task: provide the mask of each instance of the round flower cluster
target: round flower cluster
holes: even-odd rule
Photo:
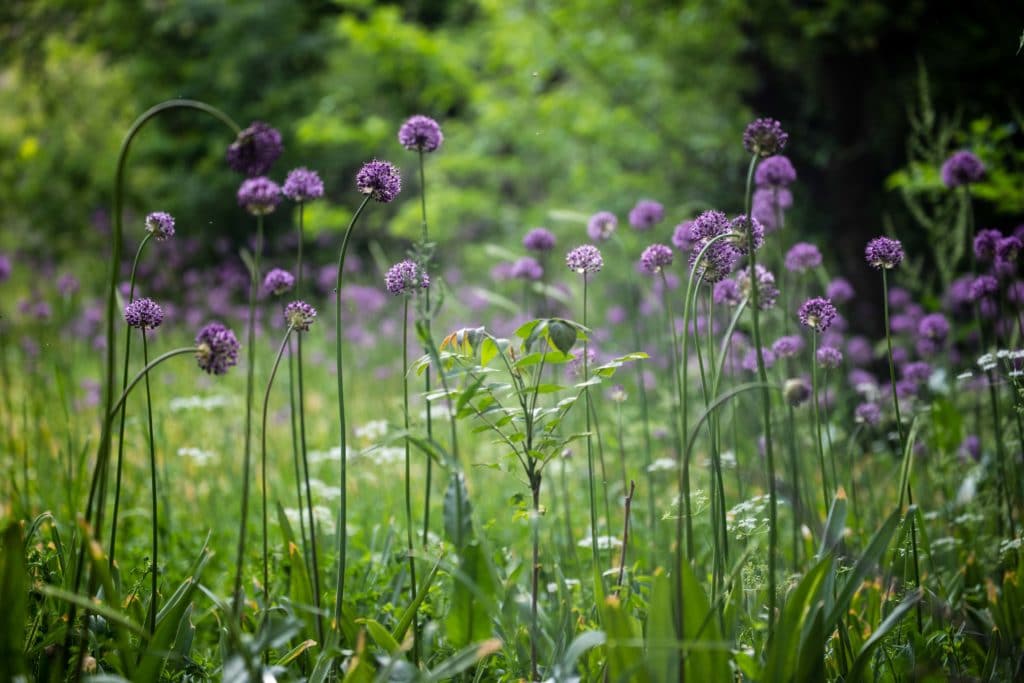
[[[226,159],[229,167],[238,172],[251,177],[259,176],[265,174],[283,151],[282,137],[280,132],[263,122],[256,121],[239,133],[235,141],[227,148]]]
[[[867,263],[877,269],[892,269],[899,265],[904,257],[904,252],[900,241],[886,237],[879,237],[871,240],[866,246],[865,255]]]
[[[305,202],[322,197],[324,193],[324,183],[316,172],[304,167],[300,167],[293,170],[289,173],[283,186],[283,194],[291,200],[297,202]]]
[[[855,410],[855,422],[870,426],[874,426],[880,423],[881,419],[881,412],[879,406],[873,403],[860,403]]]
[[[587,226],[587,232],[588,236],[592,241],[599,242],[607,241],[613,234],[617,228],[618,221],[616,216],[610,212],[606,211],[600,211],[589,218]]]
[[[799,308],[798,315],[801,324],[819,333],[825,332],[836,319],[837,311],[830,300],[822,297],[814,297],[804,302]]]
[[[383,203],[389,203],[395,199],[401,190],[401,178],[398,169],[391,163],[375,159],[364,164],[356,176],[356,187],[360,193],[369,195],[376,201]]]
[[[289,303],[285,308],[284,315],[286,323],[293,329],[300,332],[308,331],[311,325],[315,320],[317,316],[317,310],[305,302],[300,300],[296,300]]]
[[[816,359],[820,366],[827,369],[833,369],[837,368],[842,364],[843,358],[842,352],[836,348],[831,346],[823,346],[817,350]]]
[[[263,287],[265,292],[278,296],[291,290],[295,284],[295,278],[289,272],[279,268],[275,268],[270,270],[264,278]]]
[[[756,168],[754,180],[758,187],[779,188],[787,187],[796,180],[796,171],[788,158],[781,155],[774,155],[763,159]]]
[[[144,330],[151,330],[159,327],[163,320],[164,316],[162,308],[150,298],[139,298],[126,305],[124,312],[124,318],[127,324],[131,327]]]
[[[651,200],[643,199],[638,201],[629,213],[629,222],[631,226],[637,230],[648,230],[661,221],[664,217],[664,208],[659,202]]]
[[[758,309],[763,310],[769,310],[775,305],[780,293],[775,284],[775,278],[773,274],[758,263],[755,270],[758,290]],[[752,292],[749,267],[737,273],[736,278],[737,284],[745,297],[752,298]]]
[[[801,336],[796,335],[782,336],[774,342],[771,347],[773,353],[779,358],[789,358],[794,356],[804,349],[805,344]]]
[[[713,291],[713,300],[716,305],[723,305],[736,306],[740,304],[743,299],[743,295],[738,284],[734,279],[726,278],[714,284]]]
[[[653,274],[659,273],[664,268],[671,265],[673,261],[673,253],[670,247],[662,244],[652,244],[643,251],[640,261],[642,268],[647,272]]]
[[[740,255],[731,238],[718,240],[709,245],[711,240],[722,235],[731,235],[732,226],[725,214],[719,211],[711,210],[702,213],[693,221],[690,229],[693,245],[689,260],[690,267],[706,282],[713,284],[727,277],[732,271]]]
[[[791,272],[803,273],[822,265],[822,255],[818,248],[812,244],[804,242],[794,244],[785,255],[785,268]]]
[[[758,187],[753,194],[751,214],[764,225],[766,231],[772,232],[781,228],[785,209],[786,211],[793,206],[793,197],[790,189],[779,187]]]
[[[540,280],[543,276],[544,270],[542,265],[534,258],[527,256],[519,259],[513,263],[509,273],[512,278],[535,281]]]
[[[530,229],[523,238],[523,245],[527,250],[537,252],[544,252],[551,251],[556,246],[556,239],[553,233],[548,229],[541,227]]]
[[[603,266],[603,259],[599,250],[592,245],[582,245],[571,250],[566,257],[566,264],[569,269],[579,274],[597,273]]]
[[[777,154],[783,150],[788,141],[788,134],[784,132],[779,121],[769,118],[759,118],[748,124],[744,132],[743,137],[744,148],[750,153],[762,157],[768,157]]]
[[[969,151],[963,150],[956,152],[943,163],[940,173],[943,184],[949,188],[953,188],[966,185],[980,181],[984,177],[986,169],[978,157]]]
[[[746,215],[738,215],[729,223],[729,230],[735,235],[735,239],[731,240],[736,249],[742,254],[746,254],[749,250],[749,244],[752,238],[754,250],[759,249],[763,246],[764,240],[765,230],[762,224],[755,218],[749,217]]]
[[[413,151],[432,152],[437,150],[442,144],[444,137],[439,124],[432,118],[422,115],[414,115],[405,121],[400,128],[398,135],[398,139],[401,145],[407,149]]]
[[[226,373],[229,368],[237,364],[240,345],[234,333],[223,325],[213,321],[200,330],[195,339],[197,347],[196,356],[199,367],[210,374],[222,375]]]
[[[247,178],[241,185],[237,193],[238,203],[251,214],[257,216],[271,214],[281,201],[281,189],[279,185],[270,179],[262,177]]]
[[[852,300],[855,296],[855,292],[849,281],[841,277],[837,277],[830,282],[826,288],[826,296],[835,302],[846,303]]]
[[[422,270],[416,262],[406,259],[392,266],[385,275],[385,284],[388,292],[396,296],[404,293],[409,294],[415,294],[417,289],[429,287],[430,281],[428,274]]]
[[[686,252],[691,250],[695,244],[695,240],[692,229],[694,224],[694,221],[686,221],[677,225],[674,229],[671,240],[676,249],[682,252]]]
[[[159,241],[164,241],[174,236],[175,232],[175,219],[169,213],[163,212],[152,212],[145,218],[145,227],[146,231],[152,233],[155,239]]]

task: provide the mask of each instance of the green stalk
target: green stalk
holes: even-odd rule
[[[800,475],[798,463],[796,443],[796,426],[793,406],[791,404],[788,408],[789,456],[793,491],[792,500],[792,514],[793,518],[792,535],[792,550],[794,569],[799,567],[800,510],[802,506],[802,501],[800,495]]]
[[[429,245],[429,238],[426,205],[426,191],[423,149],[419,149],[418,154],[421,194],[421,238],[423,258],[424,262],[420,266],[424,272],[429,270],[431,253]],[[426,471],[424,485],[425,496],[422,541],[423,547],[427,546],[430,523],[430,509],[433,458],[426,458]],[[428,287],[424,293],[423,318],[427,335],[431,333],[430,291]],[[433,441],[432,405],[429,401],[425,401],[427,441]],[[431,369],[428,365],[424,373],[425,395],[429,395],[432,388]]]
[[[413,527],[411,493],[411,447],[409,439],[405,439],[405,497],[406,527],[408,558],[410,577],[410,604],[416,604],[417,589],[414,554]],[[403,405],[404,429],[408,434],[410,429],[409,408],[409,391],[408,372],[409,368],[408,351],[408,338],[409,294],[403,297],[402,363]],[[415,666],[419,666],[419,648],[417,639],[414,643],[413,653]],[[417,631],[414,617],[413,632]]]
[[[596,499],[594,487],[594,468],[593,449],[591,433],[591,400],[589,386],[584,388],[585,410],[585,426],[588,469],[589,509],[590,515],[592,562],[592,571],[596,581],[600,575],[599,564],[598,541],[596,511]],[[583,294],[582,309],[583,327],[587,329],[588,321],[587,309],[588,287],[588,274],[583,272]],[[583,355],[583,382],[586,383],[589,379],[588,339],[584,336]]]
[[[158,574],[159,570],[158,557],[158,500],[156,460],[151,392],[148,372],[145,377],[145,385],[148,431],[148,441],[150,461],[151,477],[152,533],[152,574],[149,631],[151,635],[155,633],[158,608]],[[144,364],[148,366],[148,346],[146,332],[144,327],[141,331]],[[121,410],[122,417],[125,411]]]
[[[815,440],[815,448],[818,454],[822,481],[823,502],[826,515],[828,514],[830,500],[828,480],[826,469],[819,412],[818,398],[817,365],[817,332],[812,330],[812,352],[811,356],[812,374],[812,404]]]
[[[303,470],[300,460],[300,452],[305,462],[305,435],[303,430],[300,445],[299,426],[299,408],[296,395],[297,372],[301,373],[301,365],[296,369],[297,357],[293,355],[290,341],[288,360],[289,382],[290,418],[292,437],[293,462],[295,473],[295,482],[299,515],[300,537],[304,559],[309,562],[309,544],[306,532],[305,518],[302,512],[304,506],[302,490]],[[303,269],[304,213],[304,202],[298,202],[296,281],[295,290],[297,299],[302,299]],[[296,340],[296,345],[301,346],[301,334]]]
[[[104,422],[108,429],[117,414],[136,385],[146,377],[149,372],[163,362],[175,356],[188,353],[195,354],[200,350],[196,347],[183,347],[166,352],[145,365],[143,369],[138,372],[128,384],[124,391],[113,405]]]
[[[297,356],[296,360],[298,384],[298,396],[300,447],[303,474],[305,479],[305,498],[308,523],[310,550],[312,565],[312,581],[314,593],[313,598],[314,606],[317,610],[317,624],[318,636],[323,643],[323,617],[319,610],[321,599],[321,591],[316,523],[313,510],[312,494],[309,475],[310,470],[308,462],[304,405],[304,390],[303,359],[302,353],[303,349],[302,335],[297,335],[296,346]],[[300,520],[302,515],[300,508]]]
[[[344,395],[342,349],[343,342],[341,316],[341,298],[342,276],[345,258],[353,228],[371,197],[367,195],[356,210],[344,235],[337,267],[336,312],[336,354],[340,441],[340,503],[336,534],[337,539],[338,559],[337,587],[334,612],[335,626],[340,636],[343,611],[347,545],[347,465],[346,461],[347,435]]]

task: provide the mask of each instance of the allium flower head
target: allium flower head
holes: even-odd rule
[[[690,255],[689,262],[690,267],[706,283],[713,284],[727,277],[733,271],[741,254],[734,246],[725,241],[717,241],[705,249],[703,242],[696,245]]]
[[[145,220],[145,227],[146,231],[152,233],[155,239],[159,241],[164,241],[174,236],[175,232],[175,219],[168,213],[160,211],[161,212],[152,212],[148,214]]]
[[[651,200],[643,199],[638,201],[629,213],[629,223],[634,229],[643,231],[649,229],[664,219],[664,208],[659,202]]]
[[[758,302],[760,310],[768,310],[774,307],[779,295],[779,291],[775,284],[776,280],[773,274],[761,265],[757,263],[756,274],[758,290]],[[746,268],[737,273],[736,280],[741,292],[745,297],[752,298],[750,275],[750,269]]]
[[[284,315],[286,323],[293,329],[300,332],[308,331],[311,325],[315,320],[317,316],[317,310],[305,302],[300,300],[296,300],[289,303],[285,308]]]
[[[729,232],[730,228],[730,223],[727,217],[723,212],[715,210],[709,210],[700,214],[691,224],[690,232],[692,240],[699,241],[704,241],[725,233]]]
[[[316,172],[304,167],[300,167],[290,171],[283,186],[283,194],[292,201],[299,202],[307,202],[322,197],[324,193],[324,183]]]
[[[830,346],[823,346],[817,350],[816,359],[820,366],[827,369],[833,369],[837,368],[842,364],[843,358],[841,351],[834,347]]]
[[[279,185],[266,177],[247,178],[241,185],[237,193],[237,199],[240,206],[253,215],[266,215],[272,213],[281,201],[281,190]]]
[[[773,232],[782,227],[781,222],[784,211],[792,207],[793,201],[792,193],[787,188],[763,187],[755,190],[752,201],[751,215],[761,222],[767,232]]]
[[[213,321],[200,330],[195,339],[197,347],[196,357],[199,367],[208,373],[219,375],[225,374],[229,368],[237,364],[240,345],[234,333],[223,325]]]
[[[868,264],[877,269],[892,269],[899,265],[904,257],[903,247],[899,240],[882,236],[872,239],[867,245],[865,251],[865,257]]]
[[[714,284],[713,293],[713,300],[715,304],[723,304],[733,306],[739,305],[743,298],[743,295],[738,284],[734,279],[726,278]]]
[[[801,324],[819,333],[826,331],[834,321],[837,313],[835,307],[828,298],[816,297],[807,300],[799,307],[798,316]]]
[[[970,286],[970,299],[974,302],[993,296],[997,293],[999,288],[998,281],[994,276],[988,275],[981,275],[976,277]]]
[[[556,239],[553,233],[548,229],[541,227],[530,229],[523,238],[523,245],[527,250],[537,252],[547,252],[552,250],[556,244]]]
[[[774,354],[780,358],[789,358],[798,354],[805,346],[803,338],[797,335],[790,335],[781,337],[774,342],[771,347]]]
[[[571,250],[566,257],[566,263],[568,268],[578,274],[597,273],[603,266],[603,259],[599,250],[595,247],[591,245],[582,245]]]
[[[791,162],[787,157],[780,155],[775,155],[763,159],[758,165],[755,172],[755,182],[758,187],[786,187],[796,181],[796,172]]]
[[[881,412],[879,406],[874,403],[860,403],[855,410],[855,422],[870,426],[874,426],[879,424],[881,420]]]
[[[395,199],[401,190],[401,178],[398,169],[391,163],[375,159],[364,164],[356,176],[356,187],[360,193],[369,195],[376,201],[383,203],[389,203]]]
[[[694,221],[686,221],[677,225],[674,229],[671,240],[676,249],[682,252],[687,252],[691,250],[694,245],[696,240],[693,234]]]
[[[540,280],[543,276],[544,270],[542,265],[533,257],[526,256],[519,259],[513,263],[510,272],[512,278],[535,281]]]
[[[841,303],[846,303],[852,300],[855,296],[855,292],[849,281],[841,277],[837,277],[830,282],[826,288],[826,296],[836,302]]]
[[[786,269],[792,272],[804,273],[821,265],[822,261],[822,256],[820,251],[815,245],[804,242],[794,244],[785,255],[785,265]]]
[[[587,225],[587,233],[589,238],[595,242],[602,242],[610,239],[617,228],[617,217],[609,211],[601,211],[591,216]]]
[[[398,139],[401,145],[409,150],[415,151],[432,152],[437,150],[442,144],[444,137],[439,124],[432,118],[421,115],[414,115],[403,123],[398,133]]]
[[[57,283],[57,289],[60,294],[65,297],[69,297],[76,293],[80,287],[80,281],[71,273],[65,273],[58,278]]]
[[[279,268],[274,268],[269,271],[264,279],[263,286],[263,290],[267,293],[275,295],[281,295],[291,290],[295,284],[295,279],[293,275],[287,271]]]
[[[417,290],[429,287],[430,281],[428,274],[422,270],[418,264],[414,261],[406,259],[393,265],[387,272],[385,276],[386,290],[393,295],[408,294],[415,294]]]
[[[671,265],[673,261],[673,253],[670,247],[663,244],[652,244],[645,249],[641,256],[640,262],[644,270],[649,273],[654,274],[661,272],[662,269]]]
[[[759,118],[747,125],[743,137],[744,148],[750,153],[762,157],[768,157],[780,153],[785,147],[788,141],[788,134],[784,132],[779,121],[769,118]]]
[[[763,246],[765,230],[762,224],[755,218],[751,218],[746,215],[738,215],[730,221],[729,228],[731,232],[735,235],[735,239],[731,240],[734,246],[742,254],[746,254],[748,251],[750,237],[752,236],[754,249],[759,249]]]
[[[919,335],[924,338],[937,342],[944,342],[950,331],[950,326],[945,316],[939,313],[934,313],[925,316],[919,321],[917,329]]]
[[[944,185],[949,188],[953,188],[977,182],[984,177],[986,169],[978,157],[969,151],[963,150],[956,152],[945,161],[941,168],[941,178]]]
[[[932,369],[929,363],[922,361],[915,361],[903,365],[901,369],[901,375],[902,379],[919,384],[927,382],[931,375]]]
[[[150,298],[138,298],[126,305],[124,312],[124,318],[127,324],[131,327],[144,330],[151,330],[159,327],[163,320],[164,316],[162,308]]]
[[[229,167],[238,172],[251,177],[259,176],[265,174],[283,151],[282,138],[280,132],[263,122],[255,121],[247,128],[239,133],[235,141],[228,147],[226,157]]]
[[[756,348],[752,348],[745,353],[741,362],[741,367],[750,372],[754,372],[758,370],[757,357],[757,352]],[[762,347],[761,352],[765,368],[769,369],[774,366],[776,359],[774,352],[770,348]]]
[[[996,253],[996,248],[999,241],[1003,236],[999,230],[993,229],[982,229],[977,232],[973,241],[973,248],[976,260],[981,263],[989,263],[994,260]]]
[[[783,387],[783,395],[788,404],[794,407],[801,405],[809,399],[812,394],[812,390],[808,383],[802,378],[791,378],[786,381]]]
[[[1011,264],[1015,263],[1024,244],[1017,236],[1008,236],[999,240],[996,246],[996,257],[997,261],[1007,264]]]

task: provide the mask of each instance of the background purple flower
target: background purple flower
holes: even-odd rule
[[[544,271],[543,267],[537,260],[532,257],[527,256],[519,259],[512,264],[510,271],[510,277],[518,279],[529,280],[534,281],[539,280],[543,277]]]
[[[240,345],[234,333],[223,325],[216,322],[212,322],[203,327],[196,336],[195,341],[198,348],[196,355],[198,364],[201,369],[210,374],[221,375],[226,373],[229,368],[237,364]]]
[[[265,174],[283,151],[282,138],[280,132],[263,122],[256,121],[239,133],[236,139],[227,149],[226,158],[229,167],[238,172],[251,177],[259,176]]]
[[[773,344],[771,348],[773,353],[779,358],[789,358],[798,354],[806,346],[803,338],[797,335],[789,335],[778,338]]]
[[[833,369],[837,368],[842,364],[843,358],[841,351],[834,347],[830,346],[823,346],[817,350],[816,359],[820,366],[827,369]]]
[[[389,203],[395,199],[401,190],[401,177],[397,168],[389,162],[374,159],[362,166],[356,177],[356,187],[360,193],[369,195],[376,201],[383,203]]]
[[[949,188],[953,188],[980,181],[985,176],[985,167],[977,156],[966,150],[956,152],[943,163],[940,174],[944,185]]]
[[[652,244],[645,249],[641,256],[640,262],[644,270],[649,273],[654,274],[671,265],[673,261],[673,253],[670,247],[662,244]]]
[[[616,230],[618,222],[616,216],[610,212],[606,211],[601,211],[591,216],[587,225],[587,232],[588,236],[592,241],[601,242],[608,240]]]
[[[821,265],[822,261],[822,256],[819,250],[815,245],[804,242],[794,244],[785,255],[785,266],[789,271],[802,273]]]
[[[835,307],[829,299],[818,297],[814,297],[804,302],[800,307],[798,313],[799,321],[805,326],[820,333],[826,331],[831,325],[835,319],[837,313]]]
[[[756,273],[758,288],[758,306],[760,310],[768,310],[774,307],[779,295],[779,291],[775,285],[775,278],[773,274],[761,265],[757,264]],[[737,272],[736,281],[743,295],[748,298],[752,296],[749,267]]]
[[[691,250],[695,243],[696,239],[693,234],[693,221],[686,221],[677,225],[674,229],[671,240],[676,249],[682,252],[687,252]]]
[[[405,121],[400,128],[398,134],[398,139],[401,145],[407,149],[413,151],[434,152],[440,147],[444,139],[440,126],[434,119],[423,115],[414,115]]]
[[[134,328],[146,330],[151,330],[159,327],[163,320],[164,316],[162,308],[150,298],[140,298],[128,303],[124,311],[124,319],[129,326]]]
[[[601,270],[603,266],[603,259],[599,250],[595,247],[591,245],[582,245],[571,250],[566,257],[566,264],[569,269],[579,274],[595,273]]]
[[[269,271],[265,277],[263,283],[263,288],[264,292],[275,295],[280,295],[289,291],[295,286],[295,279],[293,275],[287,271],[279,268],[274,268]]]
[[[285,308],[284,314],[285,322],[295,330],[301,332],[308,331],[311,325],[315,320],[317,316],[317,312],[315,308],[305,302],[300,300],[290,302]]]
[[[316,172],[304,167],[300,167],[290,171],[283,186],[283,194],[291,200],[297,202],[305,202],[322,197],[324,193],[324,183]]]
[[[755,172],[755,182],[758,187],[786,187],[796,181],[796,171],[788,158],[782,155],[775,155],[763,159],[758,165]]]
[[[273,212],[281,201],[281,190],[277,183],[265,177],[257,177],[255,178],[247,178],[241,185],[237,193],[238,204],[244,208],[252,215],[265,215]]]
[[[404,293],[413,294],[419,289],[429,288],[430,280],[428,274],[422,270],[416,262],[406,259],[392,266],[385,275],[386,290],[396,296]]]
[[[556,246],[556,239],[554,234],[546,228],[542,227],[530,229],[523,238],[523,245],[527,250],[541,253],[551,251]]]
[[[830,282],[826,288],[826,296],[836,302],[841,303],[846,303],[852,300],[855,296],[855,292],[849,281],[841,277],[837,277]]]
[[[855,410],[855,420],[860,423],[870,426],[874,426],[879,424],[881,420],[881,412],[879,407],[873,403],[860,403]]]
[[[661,203],[651,200],[643,199],[638,201],[629,213],[629,222],[632,227],[638,230],[648,230],[661,221],[664,217],[664,209]]]
[[[762,157],[766,157],[777,154],[783,150],[788,141],[788,134],[784,132],[779,121],[769,118],[757,118],[746,127],[743,136],[743,147],[750,153]]]

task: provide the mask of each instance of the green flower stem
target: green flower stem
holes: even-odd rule
[[[127,399],[136,385],[145,378],[149,372],[163,362],[175,356],[186,354],[194,354],[199,351],[198,347],[182,347],[167,352],[148,363],[133,378],[129,383],[118,399],[113,405],[104,423],[108,428]]]
[[[299,427],[301,407],[296,396],[296,384],[302,371],[301,360],[301,351],[292,354],[292,342],[289,342],[289,354],[288,358],[290,419],[292,435],[293,463],[295,474],[295,483],[299,516],[300,538],[302,545],[303,556],[307,562],[311,560],[306,528],[305,518],[302,512],[304,505],[304,498],[302,493],[303,469],[300,459],[305,462],[305,437],[304,428],[300,440]],[[296,279],[295,292],[298,299],[302,299],[303,271],[304,212],[305,202],[298,202]],[[301,346],[301,334],[294,340],[296,349]]]
[[[248,351],[247,356],[246,407],[242,481],[241,521],[236,561],[232,608],[233,619],[240,623],[242,612],[242,578],[246,540],[250,486],[252,450],[252,418],[254,398],[256,347],[255,324],[257,295],[260,284],[260,261],[263,244],[264,219],[262,214],[257,214],[257,241],[250,274],[250,293],[248,313],[247,338]]]
[[[837,494],[840,486],[835,453],[832,437],[831,422],[828,397],[828,388],[829,372],[826,367],[822,383],[824,394],[824,399],[822,408],[824,415],[824,433],[829,455],[829,462],[834,494]]]
[[[818,455],[822,482],[823,505],[827,516],[830,502],[829,483],[826,468],[819,411],[819,400],[817,374],[817,348],[818,336],[817,331],[812,331],[812,352],[811,356],[812,376],[812,413],[814,425],[815,449]]]
[[[800,532],[800,522],[802,503],[800,495],[800,474],[798,462],[796,439],[796,427],[793,405],[788,405],[788,415],[789,457],[793,491],[792,500],[792,515],[793,519],[792,530],[792,550],[793,564],[795,568],[799,568]]]
[[[761,393],[765,442],[766,472],[769,489],[769,539],[768,578],[768,637],[766,642],[770,642],[774,633],[774,624],[777,599],[776,555],[778,546],[777,495],[775,477],[771,413],[771,400],[769,392],[766,387]],[[756,251],[754,242],[753,231],[748,231],[747,239],[748,247],[751,289],[751,306],[754,341],[759,381],[766,386],[768,381],[763,351],[759,318],[760,306],[759,286],[756,269]],[[745,196],[745,216],[750,216],[752,192],[752,180],[758,156],[753,154],[748,169]]]
[[[592,400],[589,405],[589,411],[591,415],[591,425],[597,447],[598,459],[601,475],[604,508],[606,519],[605,525],[610,535],[612,515],[610,511],[609,488],[609,478],[607,472],[603,440],[596,408],[596,402]]]
[[[594,467],[593,448],[591,432],[591,402],[590,389],[587,385],[584,390],[585,410],[585,425],[588,471],[589,504],[592,560],[592,571],[597,582],[600,576],[596,511],[596,498],[594,486]],[[588,321],[587,305],[588,295],[588,274],[583,272],[583,292],[582,309],[583,327],[587,329]],[[584,337],[583,354],[583,382],[586,383],[589,379],[588,337]]]
[[[336,347],[337,385],[339,412],[340,450],[340,501],[336,535],[338,554],[337,588],[334,613],[335,627],[340,635],[342,622],[347,556],[347,465],[346,460],[347,438],[347,428],[345,411],[342,350],[343,344],[341,314],[341,291],[344,262],[354,226],[372,196],[367,195],[356,210],[344,235],[337,265],[336,311]]]
[[[262,553],[263,575],[263,607],[265,612],[270,610],[268,546],[268,528],[267,461],[267,418],[271,391],[283,353],[287,346],[294,327],[289,324],[276,356],[264,394],[261,422],[261,496],[262,518]]]
[[[413,528],[411,493],[411,447],[409,439],[405,439],[405,488],[405,503],[407,544],[410,579],[410,604],[415,604],[417,593],[414,553]],[[410,429],[409,408],[409,389],[408,374],[409,368],[408,337],[409,296],[403,296],[402,366],[403,404],[404,431],[408,434]],[[415,665],[419,665],[419,651],[418,642],[414,641],[413,655]],[[413,633],[417,631],[414,617]]]
[[[314,512],[310,482],[304,406],[303,343],[303,336],[299,333],[296,340],[296,359],[298,386],[297,399],[298,403],[299,419],[300,450],[305,489],[305,497],[309,537],[309,550],[312,563],[312,582],[314,593],[313,598],[314,606],[317,610],[317,625],[318,635],[323,643],[323,617],[319,610],[321,602],[321,590],[316,522],[314,516]],[[302,515],[300,507],[300,520]]]
[[[148,372],[145,377],[145,383],[149,453],[151,474],[152,536],[152,573],[149,631],[151,635],[155,633],[158,608],[158,575],[159,571],[158,542],[158,500],[157,477],[151,392]],[[141,329],[144,365],[148,365],[148,347],[146,331]],[[126,411],[122,410],[122,417]]]
[[[429,235],[426,206],[426,191],[424,161],[424,150],[419,149],[418,154],[420,182],[421,216],[421,239],[424,262],[420,265],[424,272],[429,271],[430,259]],[[430,509],[433,462],[432,458],[426,458],[426,471],[424,483],[424,514],[422,538],[422,544],[426,548],[430,524]],[[427,335],[431,334],[430,291],[429,286],[424,293],[423,320]],[[432,405],[429,401],[425,401],[427,441],[433,441]],[[425,395],[429,395],[432,388],[431,368],[427,366],[424,375]]]
[[[112,568],[115,563],[118,517],[121,491],[124,447],[124,436],[126,420],[126,410],[122,409],[120,418],[113,507],[111,521],[111,534],[109,550],[109,561]],[[134,301],[134,295],[137,267],[145,246],[153,236],[153,232],[147,232],[141,241],[134,257],[129,280],[129,302]],[[125,334],[125,350],[123,364],[122,393],[126,387],[129,377],[129,372],[131,343],[132,334]],[[106,473],[104,473],[101,491],[101,496],[105,499]],[[97,541],[102,532],[102,528],[97,528]]]

